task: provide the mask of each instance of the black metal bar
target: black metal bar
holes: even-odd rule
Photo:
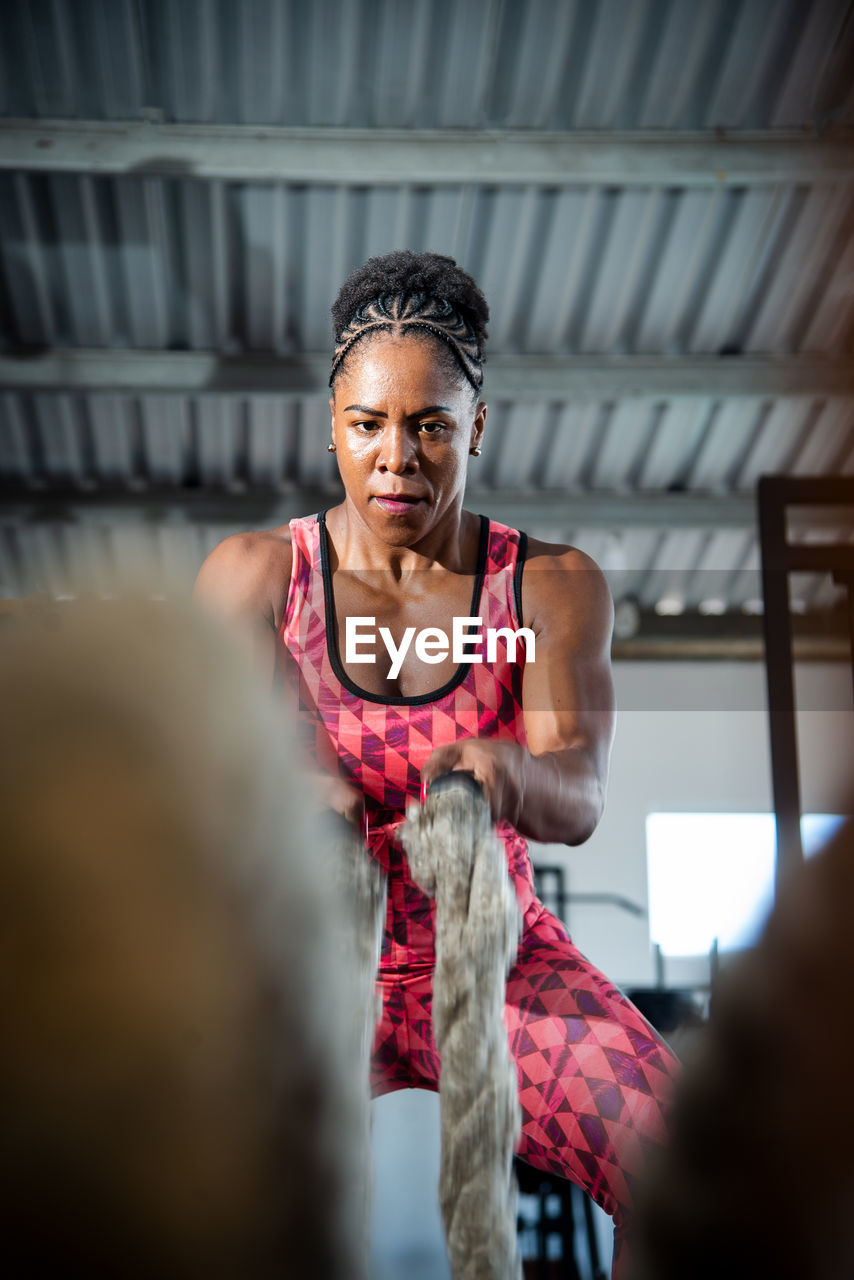
[[[773,798],[777,832],[776,883],[788,869],[803,861],[800,827],[800,809],[790,604],[789,591],[785,510],[787,501],[815,500],[813,488],[809,489],[809,497],[803,496],[807,486],[802,485],[796,498],[791,491],[791,482],[772,477],[761,477],[758,486],[759,524],[764,605],[763,626],[764,630]]]
[[[568,899],[565,887],[565,870],[561,865],[537,863],[533,868],[537,895],[544,904],[566,923],[566,912]]]
[[[573,1197],[575,1188],[572,1183],[567,1183],[559,1196],[560,1204],[560,1213],[557,1225],[562,1247],[563,1271],[565,1280],[582,1280],[575,1251],[575,1225],[573,1209]],[[582,1198],[586,1198],[582,1192]]]
[[[803,859],[801,836],[791,617],[789,595],[789,573],[794,572],[832,573],[836,581],[843,581],[848,589],[848,609],[852,670],[854,678],[854,547],[849,543],[810,545],[788,542],[787,507],[833,506],[854,509],[854,483],[849,477],[761,477],[758,487],[759,521],[764,601],[764,627],[772,776],[777,835],[776,878]]]
[[[710,988],[714,987],[717,982],[720,969],[720,950],[718,937],[714,937],[709,952],[709,982]]]
[[[846,588],[846,597],[849,637],[852,680],[854,686],[854,573],[834,573],[834,582]]]
[[[801,477],[772,475],[759,477],[759,489],[770,495],[782,506],[836,505],[843,506],[850,506],[852,502],[852,481],[850,477],[833,477],[829,476]]]
[[[539,1263],[538,1270],[539,1280],[548,1280],[548,1259],[546,1203],[548,1192],[541,1183],[538,1195],[538,1222],[537,1226],[538,1246],[537,1258]]]
[[[788,572],[841,573],[854,573],[854,545],[830,543],[806,545],[789,544],[784,547],[781,566]]]
[[[607,1280],[601,1266],[601,1261],[595,1227],[592,1202],[588,1196],[582,1192],[583,1211],[592,1273],[592,1280]]]
[[[565,887],[566,880],[564,868],[558,864],[544,864],[538,863],[533,866],[538,897],[566,923],[565,911],[572,903],[601,904],[614,906],[640,918],[646,918],[647,913],[645,908],[622,895],[611,892],[568,892]]]
[[[646,918],[647,913],[645,908],[620,894],[605,892],[585,892],[581,893],[571,892],[567,896],[567,900],[570,904],[582,902],[590,904],[594,903],[614,906],[640,918]]]

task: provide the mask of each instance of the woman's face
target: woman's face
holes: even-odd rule
[[[340,472],[349,499],[370,529],[385,542],[399,547],[414,544],[432,530],[445,515],[461,506],[469,452],[481,441],[487,406],[478,402],[462,372],[457,376],[444,352],[433,339],[384,333],[362,340],[349,355],[336,380],[331,404],[332,430]]]

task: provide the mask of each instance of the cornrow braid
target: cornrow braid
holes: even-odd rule
[[[483,343],[487,335],[488,305],[473,279],[449,257],[432,253],[416,254],[406,250],[370,259],[349,277],[342,287],[332,309],[336,343],[330,378],[331,386],[347,354],[362,337],[380,331],[402,333],[414,330],[437,337],[450,351],[476,394],[483,384]]]
[[[376,330],[398,332],[415,328],[434,334],[449,346],[458,360],[466,377],[475,391],[479,391],[483,381],[482,358],[474,333],[464,317],[452,307],[449,300],[433,298],[420,293],[386,294],[360,307],[338,338],[330,376],[330,386],[340,364],[349,350],[359,339]]]

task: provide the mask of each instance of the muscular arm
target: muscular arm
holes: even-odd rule
[[[225,620],[247,650],[254,665],[269,690],[273,687],[276,669],[277,601],[280,608],[286,596],[291,570],[291,547],[284,533],[240,533],[223,540],[204,561],[194,587],[194,598],[211,612]],[[305,771],[313,790],[318,808],[333,808],[358,827],[363,819],[363,797],[337,776],[320,772],[310,764]]]
[[[592,835],[603,808],[614,725],[614,698],[610,667],[610,648],[613,608],[606,581],[592,560],[577,550],[533,542],[523,578],[523,621],[535,631],[536,659],[526,665],[523,689],[524,716],[528,745],[470,739],[442,747],[432,754],[424,771],[427,782],[449,769],[469,769],[481,782],[490,799],[495,820],[506,819],[524,836],[540,841],[577,845]]]
[[[523,609],[537,636],[536,662],[526,665],[523,692],[524,716],[530,756],[525,773],[520,815],[525,834],[539,841],[557,841],[573,845],[586,840],[594,831],[603,810],[614,727],[614,693],[609,660],[614,607],[603,575],[591,559],[575,549],[531,559],[523,577]]]
[[[272,579],[287,574],[284,580],[288,581],[290,565],[289,548],[282,544],[277,548],[265,543],[262,535],[247,533],[226,538],[206,558],[197,576],[193,592],[194,598],[210,611],[225,620],[249,652],[252,662],[267,687],[272,687],[276,660],[275,644],[274,589]],[[288,563],[274,567],[274,551],[278,551],[278,559]]]

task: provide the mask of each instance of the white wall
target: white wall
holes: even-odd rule
[[[373,1154],[375,1178],[370,1275],[373,1280],[450,1280],[438,1196],[440,1157],[440,1120],[438,1095],[424,1090],[403,1090],[376,1099],[373,1104]]]
[[[771,811],[770,761],[764,667],[758,663],[623,663],[615,665],[618,718],[606,812],[594,836],[582,847],[538,846],[532,851],[536,860],[564,865],[570,892],[616,891],[645,907],[647,902],[645,819],[650,811]],[[851,674],[846,664],[801,666],[797,674],[798,732],[803,811],[838,812],[854,770],[854,719]],[[569,926],[576,945],[611,978],[622,985],[651,983],[654,969],[647,923],[609,906],[578,904],[569,908]],[[677,972],[666,971],[673,982],[697,975],[674,962]]]

